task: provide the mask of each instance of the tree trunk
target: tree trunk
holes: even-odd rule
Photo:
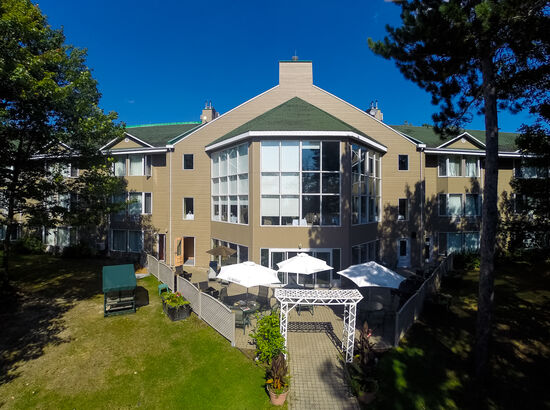
[[[478,394],[482,391],[487,373],[489,358],[489,350],[492,322],[492,307],[494,296],[494,258],[496,242],[496,233],[498,218],[497,202],[498,198],[497,186],[498,180],[498,122],[496,89],[494,81],[494,68],[491,55],[488,53],[480,59],[483,78],[486,138],[485,177],[483,191],[482,225],[481,232],[481,260],[479,281],[478,310],[476,329],[475,362],[475,378]]]

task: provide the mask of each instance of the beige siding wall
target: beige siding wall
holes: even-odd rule
[[[458,140],[444,147],[446,149],[450,149],[465,150],[463,149],[478,150],[483,148],[478,145],[480,144],[475,144],[466,137]]]

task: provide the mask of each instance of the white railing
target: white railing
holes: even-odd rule
[[[147,255],[147,264],[148,272],[158,279],[159,277],[158,268],[159,270],[159,262],[155,257],[151,255]]]
[[[396,314],[395,321],[394,346],[397,346],[402,338],[417,319],[422,312],[425,300],[428,295],[439,292],[442,276],[446,274],[453,269],[453,254],[449,254],[434,271],[424,282],[416,292],[407,301]]]
[[[158,267],[159,265],[159,274],[158,279],[162,282],[168,285],[169,289],[172,291],[176,290],[175,289],[174,284],[174,280],[175,276],[174,272],[169,266],[162,262],[159,262]]]
[[[193,310],[197,315],[201,319],[207,323],[214,329],[231,342],[232,346],[235,346],[235,315],[230,309],[221,302],[209,295],[200,291],[190,282],[181,276],[177,276],[177,288],[184,298],[189,301]]]

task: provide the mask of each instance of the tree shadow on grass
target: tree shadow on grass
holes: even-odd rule
[[[63,318],[64,314],[78,301],[90,298],[101,292],[101,273],[102,260],[67,260],[47,255],[28,255],[14,257],[12,275],[15,292],[10,305],[1,307],[0,318],[2,329],[0,333],[0,384],[6,383],[19,376],[18,368],[25,362],[38,358],[43,354],[46,346],[70,342],[70,337],[63,334],[67,326]]]

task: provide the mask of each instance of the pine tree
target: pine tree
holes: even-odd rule
[[[386,27],[389,35],[382,41],[369,40],[369,47],[377,54],[394,61],[404,76],[431,93],[433,105],[439,105],[439,111],[433,117],[437,129],[443,136],[452,132],[472,118],[472,113],[479,113],[485,116],[486,142],[484,193],[481,240],[481,258],[475,355],[475,373],[479,388],[485,378],[488,362],[494,292],[494,260],[497,223],[498,137],[498,109],[517,111],[523,107],[536,105],[548,93],[550,44],[548,31],[550,9],[547,1],[521,0],[416,0],[395,2],[401,7],[402,27]]]

